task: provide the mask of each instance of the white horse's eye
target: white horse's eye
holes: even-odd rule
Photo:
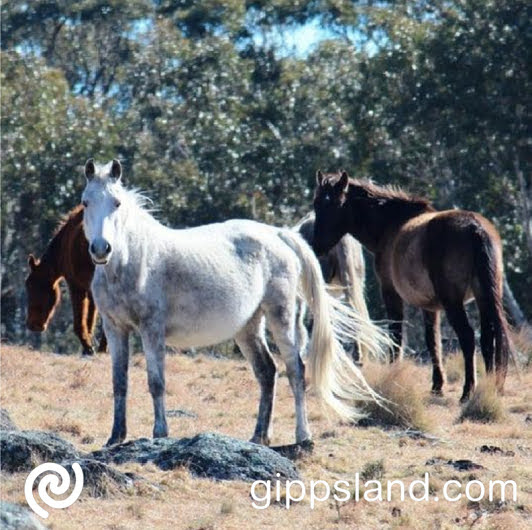
[[[117,198],[115,201],[115,208],[118,208],[121,204],[121,203]]]

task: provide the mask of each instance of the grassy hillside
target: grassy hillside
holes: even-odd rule
[[[236,482],[217,483],[193,477],[183,469],[164,472],[152,465],[126,464],[119,467],[123,471],[133,471],[147,479],[129,494],[118,493],[107,498],[92,498],[84,495],[72,506],[64,510],[52,510],[46,524],[55,529],[94,528],[108,529],[185,528],[197,529],[224,528],[420,528],[529,528],[532,524],[532,369],[527,367],[519,378],[513,367],[510,371],[503,400],[504,418],[497,423],[485,424],[459,420],[461,410],[458,404],[462,382],[459,363],[453,358],[445,398],[430,397],[430,368],[411,364],[401,371],[400,385],[424,404],[432,438],[411,438],[398,428],[388,429],[381,426],[355,427],[339,421],[323,409],[311,393],[308,413],[316,444],[313,453],[298,461],[297,465],[306,484],[319,479],[332,483],[339,479],[354,481],[356,471],[367,479],[402,479],[407,484],[429,472],[431,497],[441,493],[445,481],[453,479],[463,481],[477,479],[486,484],[490,479],[515,480],[518,486],[518,502],[470,502],[464,498],[455,503],[431,500],[427,502],[401,501],[335,503],[333,499],[318,503],[312,511],[308,499],[287,509],[278,503],[260,511],[251,507],[250,484]],[[3,345],[1,357],[1,403],[21,429],[54,430],[83,452],[100,448],[109,435],[112,418],[112,394],[109,356],[103,354],[87,360],[72,356],[62,356]],[[169,417],[170,436],[183,437],[206,431],[216,431],[239,438],[249,438],[253,430],[258,402],[258,388],[246,361],[172,355],[167,358],[167,408],[194,412],[198,418]],[[152,436],[152,403],[147,387],[144,356],[133,355],[130,371],[130,392],[128,406],[128,439]],[[274,445],[294,443],[294,401],[281,364],[274,420]],[[1,498],[24,504],[25,472],[12,475],[1,473]],[[460,472],[445,463],[451,459],[470,459],[484,469]],[[511,452],[506,455],[479,452],[482,445],[492,445]],[[383,369],[367,365],[364,370],[376,372]],[[426,462],[436,458],[434,466]]]

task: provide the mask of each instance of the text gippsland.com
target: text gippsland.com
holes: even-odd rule
[[[338,480],[332,484],[324,480],[313,480],[306,486],[302,480],[256,480],[251,487],[252,506],[259,510],[267,508],[273,503],[284,505],[287,509],[294,503],[303,502],[307,497],[312,509],[316,507],[318,503],[326,501],[331,498],[340,503],[349,501],[386,502],[404,501],[408,499],[417,502],[441,501],[456,502],[465,497],[468,501],[477,502],[486,499],[490,501],[517,501],[517,485],[515,481],[489,480],[486,484],[478,480],[471,480],[464,483],[457,480],[449,480],[444,483],[440,494],[431,492],[429,482],[429,473],[425,473],[423,479],[414,480],[407,484],[400,480],[370,480],[364,482],[356,472],[354,481]]]

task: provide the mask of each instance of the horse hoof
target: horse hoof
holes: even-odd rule
[[[259,445],[270,446],[270,439],[267,437],[253,436],[249,441],[252,443],[258,444]]]
[[[462,404],[466,403],[469,399],[469,394],[463,394],[460,399],[459,402],[461,404]]]
[[[82,356],[85,357],[94,356],[95,352],[93,348],[92,347],[88,347],[83,349]]]
[[[125,440],[125,437],[120,437],[114,438],[116,437],[112,437],[110,438],[109,438],[105,445],[105,447],[109,447],[120,444]]]
[[[443,397],[443,392],[441,388],[439,389],[434,389],[434,387],[431,391],[431,393],[434,397],[435,396]]]
[[[161,428],[154,428],[153,435],[153,437],[154,439],[159,438],[164,438],[168,437],[168,428],[165,426]]]

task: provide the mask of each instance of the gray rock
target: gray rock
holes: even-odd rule
[[[45,528],[34,516],[30,510],[22,506],[3,501],[0,501],[0,527],[4,530],[45,530]]]
[[[12,420],[11,419],[6,409],[0,408],[0,431],[17,431],[19,430]]]
[[[44,462],[60,462],[67,459],[77,459],[81,456],[71,443],[67,442],[57,435],[53,433],[38,431],[0,431],[0,469],[8,472],[27,471],[31,470],[38,465]]]
[[[188,468],[194,475],[219,480],[242,480],[246,481],[286,479],[298,479],[299,475],[296,468],[292,462],[269,448],[216,433],[204,433],[191,438],[176,439],[170,438],[149,440],[145,438],[93,452],[90,457],[106,462],[121,463],[129,461],[144,463],[152,462],[162,469],[167,470],[182,466]]]
[[[82,491],[92,497],[107,497],[119,491],[125,491],[132,488],[136,479],[139,478],[132,474],[127,474],[113,468],[105,463],[91,459],[84,459],[74,460],[79,464],[83,472],[84,483]],[[71,479],[71,484],[74,484],[75,476],[72,466],[74,461],[60,462],[69,472]]]
[[[105,462],[118,464],[122,464],[128,462],[135,462],[143,464],[154,461],[162,450],[174,447],[179,440],[172,438],[161,438],[155,439],[142,438],[109,447],[105,447],[90,454],[91,458]]]

